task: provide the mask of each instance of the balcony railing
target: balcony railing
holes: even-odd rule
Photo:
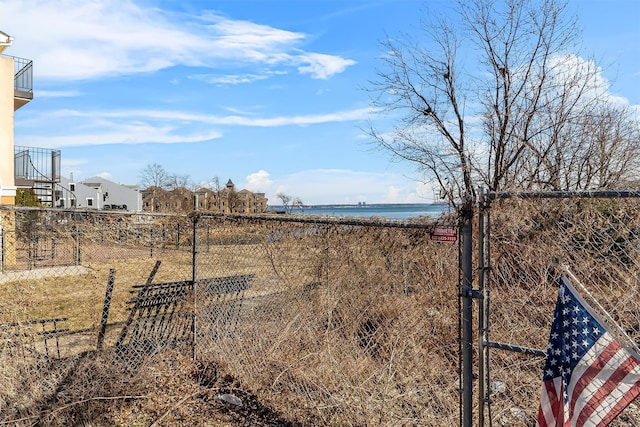
[[[33,61],[28,59],[14,57],[14,89],[22,92],[33,93]]]
[[[60,150],[19,146],[14,146],[15,176],[16,185],[29,185],[35,182],[45,182],[54,183],[60,181]]]

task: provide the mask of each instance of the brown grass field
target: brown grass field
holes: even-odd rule
[[[123,240],[124,231],[84,231],[80,263],[54,266],[23,272],[11,271],[11,280],[0,277],[0,321],[4,326],[0,347],[0,425],[95,426],[287,426],[458,425],[459,417],[458,245],[430,241],[428,228],[407,228],[242,220],[201,219],[197,250],[194,255],[183,230],[179,239],[163,217],[162,244],[143,242],[139,236],[154,236],[149,230],[131,232],[138,240]],[[604,302],[609,310],[637,341],[639,327],[636,252],[625,248],[617,259],[602,236],[591,240],[581,237],[598,229],[594,221],[623,224],[627,234],[606,232],[613,242],[634,237],[635,217],[620,218],[598,206],[571,220],[571,232],[558,231],[564,211],[541,215],[542,206],[530,205],[514,207],[520,214],[529,210],[529,219],[518,221],[497,209],[492,219],[491,340],[544,349],[556,295],[554,260],[562,256]],[[251,288],[214,306],[197,288],[182,308],[196,317],[194,346],[181,344],[151,352],[133,365],[112,349],[129,316],[134,285],[144,285],[157,261],[161,262],[152,283],[189,281],[195,273],[199,279],[251,274]],[[492,349],[489,385],[494,387],[489,415],[495,425],[532,425],[537,409],[543,359]],[[26,321],[67,317],[59,328],[69,329],[45,348],[38,327],[27,327]],[[104,350],[95,351],[110,271],[115,271]],[[639,425],[638,409],[634,403],[612,425],[619,426]],[[224,304],[237,307],[238,317],[225,326],[213,309]],[[96,230],[125,222],[98,218]],[[242,407],[226,402],[228,394],[241,399]],[[68,253],[60,240],[58,253]],[[604,265],[600,252],[610,253]],[[569,246],[576,255],[566,259]]]

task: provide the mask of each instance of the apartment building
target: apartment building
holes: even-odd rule
[[[32,61],[26,59],[9,56],[4,53],[7,48],[13,44],[13,38],[0,30],[0,203],[11,205],[15,204],[16,184],[15,180],[14,145],[14,112],[33,100],[32,67]]]
[[[151,212],[188,212],[194,210],[225,213],[238,213],[253,214],[266,212],[268,200],[263,193],[254,193],[245,189],[236,192],[234,184],[230,179],[224,187],[217,190],[204,188],[194,191],[183,188],[169,190],[157,187],[151,187],[142,191],[143,205],[143,210]]]
[[[15,205],[16,194],[14,144],[14,112],[33,100],[32,69],[32,61],[25,59],[9,56],[3,52],[13,44],[13,38],[0,30],[0,204]],[[1,268],[15,263],[15,252],[11,251],[5,253],[5,248],[14,247],[15,232],[15,214],[11,211],[1,211],[0,216],[0,258],[2,262]]]

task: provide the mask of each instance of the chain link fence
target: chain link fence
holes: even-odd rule
[[[576,286],[587,302],[596,310],[601,305],[633,343],[640,343],[640,301],[638,290],[640,279],[640,196],[627,192],[595,195],[529,194],[521,195],[493,194],[485,212],[489,237],[486,266],[489,272],[485,288],[486,313],[489,323],[485,325],[485,342],[511,345],[538,352],[514,352],[504,349],[491,349],[488,363],[486,389],[487,419],[498,425],[533,425],[537,416],[544,362],[557,295],[560,276],[574,275],[584,288]],[[611,425],[618,426],[640,425],[640,405],[633,403]],[[622,335],[621,341],[630,345]]]
[[[200,249],[197,254],[198,296],[196,335],[198,340],[196,350],[199,358],[216,360],[263,400],[310,425],[383,424],[430,424],[438,420],[453,424],[457,416],[456,351],[456,310],[454,294],[456,283],[456,245],[438,244],[429,240],[429,228],[352,222],[261,221],[203,216],[198,222]],[[207,281],[223,278],[229,283],[212,298]],[[238,278],[246,278],[243,286],[238,286]],[[203,231],[215,228],[215,235]]]
[[[111,380],[98,381],[95,375],[106,366],[114,367],[112,362],[98,362],[96,348],[112,349],[128,320],[134,285],[144,284],[158,259],[167,260],[164,271],[157,274],[165,280],[186,280],[191,278],[191,241],[189,219],[184,217],[151,216],[139,214],[107,214],[88,212],[1,207],[0,249],[1,255],[0,284],[0,413],[0,423],[14,425],[69,425],[73,420],[63,418],[56,424],[53,419],[41,418],[41,414],[53,412],[69,403],[66,398],[58,398],[66,393],[71,400],[81,401],[100,395],[103,389],[91,390],[97,384],[107,384]],[[110,372],[109,376],[118,381],[119,372]],[[83,375],[77,375],[82,365],[86,370]]]
[[[215,425],[457,425],[460,421],[460,318],[458,245],[431,241],[434,223],[323,219],[310,217],[210,215],[199,213],[184,216],[2,208],[0,308],[0,424],[21,425],[131,425],[204,424],[204,419]],[[488,425],[533,425],[538,410],[544,358],[561,274],[572,273],[633,342],[640,341],[640,302],[638,295],[640,217],[637,198],[621,192],[617,197],[560,197],[492,195],[475,227],[484,231],[476,237],[478,277],[483,277],[474,323],[478,325],[478,345],[474,350],[474,394],[480,398],[474,409]],[[629,426],[640,424],[639,407],[633,402],[612,425]]]
[[[193,421],[193,416],[203,410],[209,419],[234,417],[218,397],[233,395],[244,399],[243,415],[258,426],[257,417],[268,413],[282,425],[431,425],[456,424],[459,415],[457,286],[458,246],[429,240],[433,221],[405,222],[325,219],[276,216],[246,216],[193,214],[185,216],[2,208],[2,270],[0,274],[0,374],[0,422],[18,425],[119,424],[159,425]]]

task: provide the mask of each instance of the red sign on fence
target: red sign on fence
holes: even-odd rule
[[[448,242],[455,242],[457,239],[457,232],[456,228],[452,227],[448,227],[436,226],[433,230],[430,235],[431,240],[437,241]]]

